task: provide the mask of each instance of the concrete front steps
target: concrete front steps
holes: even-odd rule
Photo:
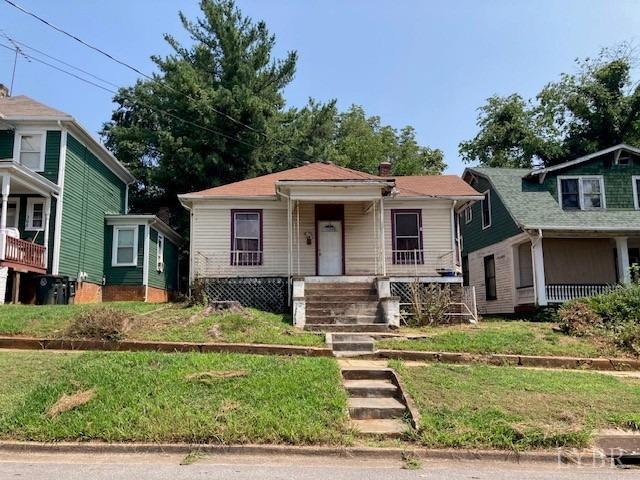
[[[395,379],[393,371],[389,369],[367,369],[349,368],[342,370],[343,385],[349,396],[348,401],[349,412],[353,427],[363,434],[390,437],[397,437],[408,431],[410,427],[404,420],[410,413],[404,400],[404,395]]]
[[[388,327],[382,319],[377,292],[374,281],[366,281],[348,281],[305,282],[304,288],[305,308],[305,329],[315,331],[340,332],[380,332],[387,331]]]

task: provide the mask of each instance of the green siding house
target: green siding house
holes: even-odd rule
[[[105,300],[131,300],[166,301],[178,288],[177,255],[180,236],[155,215],[128,215],[128,188],[136,179],[120,162],[69,115],[24,96],[9,97],[0,84],[0,173],[2,201],[0,213],[0,301],[31,302],[35,300],[36,283],[40,275],[62,276],[76,282],[75,302],[92,302]]]
[[[479,310],[483,313],[508,313],[541,307],[599,293],[618,283],[631,282],[631,265],[640,263],[640,149],[622,144],[544,169],[468,168],[463,175],[464,180],[485,196],[484,200],[465,207],[458,212],[462,243],[464,282],[476,287]]]

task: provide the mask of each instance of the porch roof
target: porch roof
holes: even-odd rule
[[[593,210],[563,210],[550,192],[536,181],[528,181],[524,178],[530,173],[531,169],[497,168],[478,168],[468,168],[463,175],[477,174],[489,180],[515,222],[523,229],[596,232],[640,232],[640,212],[636,210],[611,209]]]
[[[11,159],[0,160],[0,177],[5,176],[9,176],[11,180],[11,188],[15,193],[16,187],[25,188],[28,190],[32,190],[41,195],[45,196],[59,192],[59,186],[42,176],[16,162]]]

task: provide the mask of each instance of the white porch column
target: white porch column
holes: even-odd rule
[[[627,237],[616,237],[615,239],[617,252],[618,272],[618,280],[620,283],[627,284],[631,283],[630,266],[628,251],[628,246]]]
[[[1,193],[0,227],[0,259],[5,259],[6,230],[8,204],[8,199],[10,192],[10,179],[9,175],[2,176]],[[0,271],[0,299],[4,301],[4,296],[6,284],[6,271],[3,283]]]
[[[387,275],[386,266],[386,246],[385,235],[384,212],[384,206],[383,199],[381,196],[380,201],[380,238],[381,244],[382,262],[381,267],[382,265],[382,275],[385,276]]]
[[[0,220],[0,232],[4,233],[6,229],[7,214],[8,204],[8,199],[10,192],[10,178],[7,174],[2,177],[2,191],[1,189],[2,196],[2,200]]]
[[[45,200],[45,204],[44,208],[45,212],[44,219],[44,238],[45,256],[44,261],[45,269],[48,268],[49,246],[50,225],[51,203],[51,198],[49,195]]]
[[[542,236],[532,239],[532,257],[536,298],[538,306],[544,306],[548,305],[547,297],[546,293],[544,261],[543,244]]]

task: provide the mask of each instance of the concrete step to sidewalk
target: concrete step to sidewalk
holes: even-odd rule
[[[392,374],[390,369],[386,368],[349,368],[341,370],[344,381],[353,380],[392,380]]]
[[[333,333],[328,335],[333,352],[368,352],[370,353],[374,351],[375,343],[372,337],[363,334],[341,333]]]
[[[408,426],[402,419],[369,419],[367,420],[352,420],[351,422],[354,428],[360,432],[358,433],[369,435],[381,435],[393,438],[400,436],[409,430]]]
[[[406,408],[404,404],[394,398],[378,398],[356,397],[350,397],[348,400],[349,413],[352,419],[358,420],[367,419],[385,419],[402,418]]]
[[[355,397],[367,398],[378,397],[395,397],[398,392],[398,387],[388,380],[373,380],[367,379],[365,380],[345,380],[343,383],[345,388],[350,396]]]

